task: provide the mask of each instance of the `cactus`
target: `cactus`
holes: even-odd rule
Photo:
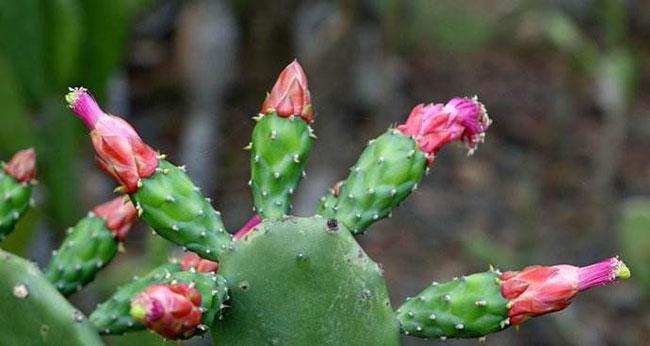
[[[76,346],[103,345],[93,326],[80,311],[71,306],[47,280],[35,265],[19,257],[0,250],[0,316],[0,345],[50,345],[54,346],[65,345]]]
[[[136,212],[130,201],[122,197],[118,197],[96,208],[73,227],[68,230],[68,234],[59,249],[53,251],[53,255],[46,269],[46,276],[57,288],[62,294],[66,296],[78,291],[85,285],[93,280],[96,274],[112,260],[117,252],[119,242],[124,240],[130,228],[136,217]]]
[[[16,224],[27,211],[31,204],[32,186],[35,182],[35,153],[33,149],[28,149],[17,152],[8,163],[1,163],[2,168],[0,171],[0,242],[12,232]]]
[[[259,116],[255,118],[257,123],[254,129],[250,146],[251,152],[251,177],[250,184],[253,194],[256,213],[264,219],[271,218],[278,218],[288,213],[290,209],[290,199],[304,172],[304,167],[311,151],[313,132],[309,124],[313,123],[313,112],[306,77],[300,65],[295,61],[283,70],[272,90],[264,102]]]
[[[463,338],[484,337],[488,334],[501,330],[511,325],[519,325],[530,318],[566,308],[577,294],[590,288],[607,284],[620,278],[627,279],[630,273],[624,263],[616,258],[611,258],[583,268],[567,265],[558,265],[550,267],[538,266],[528,267],[519,272],[509,272],[501,273],[493,269],[488,272],[464,276],[445,283],[435,282],[415,297],[408,300],[397,312],[403,334],[427,338]]]

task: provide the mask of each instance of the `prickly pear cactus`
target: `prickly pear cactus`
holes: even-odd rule
[[[0,250],[0,345],[50,345],[54,346],[67,345],[74,346],[103,345],[94,327],[81,312],[69,304],[41,273],[35,265],[19,257]]]
[[[391,306],[381,268],[365,254],[345,226],[332,219],[287,217],[276,221],[267,221],[257,226],[235,244],[222,261],[222,274],[227,278],[231,292],[231,298],[222,320],[216,320],[213,326],[213,338],[218,345],[354,345],[398,345],[399,327]]]
[[[427,338],[483,338],[488,334],[567,307],[580,292],[630,277],[629,269],[616,256],[582,268],[573,265],[531,266],[518,271],[492,271],[464,276],[446,283],[432,284],[393,312],[381,267],[369,258],[352,236],[366,231],[373,223],[387,217],[416,188],[442,148],[452,142],[463,142],[473,154],[491,123],[485,108],[476,98],[456,97],[446,103],[421,104],[414,107],[405,123],[390,129],[369,143],[349,175],[323,197],[317,215],[310,217],[289,216],[292,195],[301,179],[311,147],[313,112],[306,76],[296,60],[283,71],[262,106],[251,141],[251,179],[255,216],[233,236],[226,232],[220,217],[181,168],[168,162],[142,140],[136,131],[121,118],[105,113],[85,89],[76,87],[66,98],[72,109],[87,125],[100,167],[118,181],[121,192],[128,193],[142,219],[162,236],[212,262],[203,262],[193,254],[180,265],[165,266],[121,288],[91,315],[91,320],[103,334],[116,334],[146,327],[172,340],[202,334],[208,325],[215,345],[398,345],[401,334]]]
[[[0,163],[0,242],[12,232],[16,224],[27,211],[32,203],[31,200],[35,170],[35,155],[33,149],[28,149],[16,153],[12,159],[7,163]]]
[[[94,279],[96,273],[113,259],[118,249],[117,243],[112,232],[106,228],[105,221],[93,215],[89,215],[68,231],[68,235],[60,248],[53,252],[53,256],[45,272],[47,277],[63,295],[69,295],[79,290],[86,284]]]

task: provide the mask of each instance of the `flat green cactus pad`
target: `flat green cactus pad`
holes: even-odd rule
[[[43,275],[36,266],[19,257],[0,250],[0,345],[25,345],[36,346],[43,345],[62,346],[94,346],[103,344],[92,324],[87,320],[83,314],[70,305],[67,301]]]
[[[345,345],[350,346],[383,345],[388,346],[399,345],[399,327],[389,300],[381,268],[369,258],[342,224],[319,217],[309,218],[287,217],[276,221],[265,221],[235,243],[233,249],[224,254],[220,272],[228,281],[231,298],[226,304],[231,306],[225,309],[223,319],[215,321],[212,328],[213,338],[216,345]]]

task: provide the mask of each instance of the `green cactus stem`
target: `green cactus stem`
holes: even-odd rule
[[[105,220],[91,214],[78,222],[74,227],[70,228],[64,241],[58,250],[53,251],[53,255],[45,271],[47,277],[63,295],[67,296],[79,290],[94,279],[95,275],[115,257],[118,249],[118,243],[113,233],[107,228]]]
[[[79,310],[70,305],[67,301],[41,273],[35,265],[19,257],[0,250],[0,345],[31,345],[74,346],[103,345],[94,327]]]
[[[304,174],[304,168],[312,147],[312,131],[308,124],[300,118],[292,116],[287,118],[278,116],[274,111],[256,118],[257,123],[253,131],[251,146],[251,177],[250,184],[254,198],[255,212],[264,219],[275,219],[287,214],[291,206],[291,198],[299,182]]]
[[[345,182],[340,185],[340,192],[334,210],[334,217],[343,223],[355,234],[362,233],[373,223],[389,216],[392,210],[415,189],[424,176],[427,163],[426,155],[417,146],[416,142],[411,138],[394,129],[389,129],[386,133],[371,141],[352,168],[349,176]]]
[[[155,174],[148,178],[141,179],[137,190],[130,196],[141,218],[159,234],[164,238],[182,246],[210,260],[218,261],[222,253],[229,247],[232,237],[225,229],[219,212],[214,209],[207,198],[202,195],[198,187],[194,185],[182,167],[178,167],[166,161],[161,159]]]
[[[11,161],[5,164],[4,162],[0,163],[0,242],[13,231],[17,223],[29,209],[33,203],[31,198],[33,188],[35,169],[35,155],[33,149],[29,149],[18,152]]]
[[[399,338],[398,325],[390,304],[381,268],[367,256],[344,225],[319,217],[307,218],[287,217],[274,221],[266,221],[258,225],[236,242],[221,263],[220,274],[227,278],[231,297],[222,319],[215,321],[212,327],[213,341],[218,345],[391,345],[397,345]]]
[[[338,200],[338,197],[340,193],[340,188],[346,181],[340,181],[333,186],[334,187],[329,188],[327,194],[320,198],[319,205],[316,214],[322,216],[326,218],[333,218],[336,214],[334,208]]]

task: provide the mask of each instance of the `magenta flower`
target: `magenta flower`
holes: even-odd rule
[[[124,241],[132,225],[137,220],[137,212],[130,200],[122,196],[120,196],[98,206],[93,209],[93,213],[97,216],[105,220],[107,228],[113,232],[118,241]]]

